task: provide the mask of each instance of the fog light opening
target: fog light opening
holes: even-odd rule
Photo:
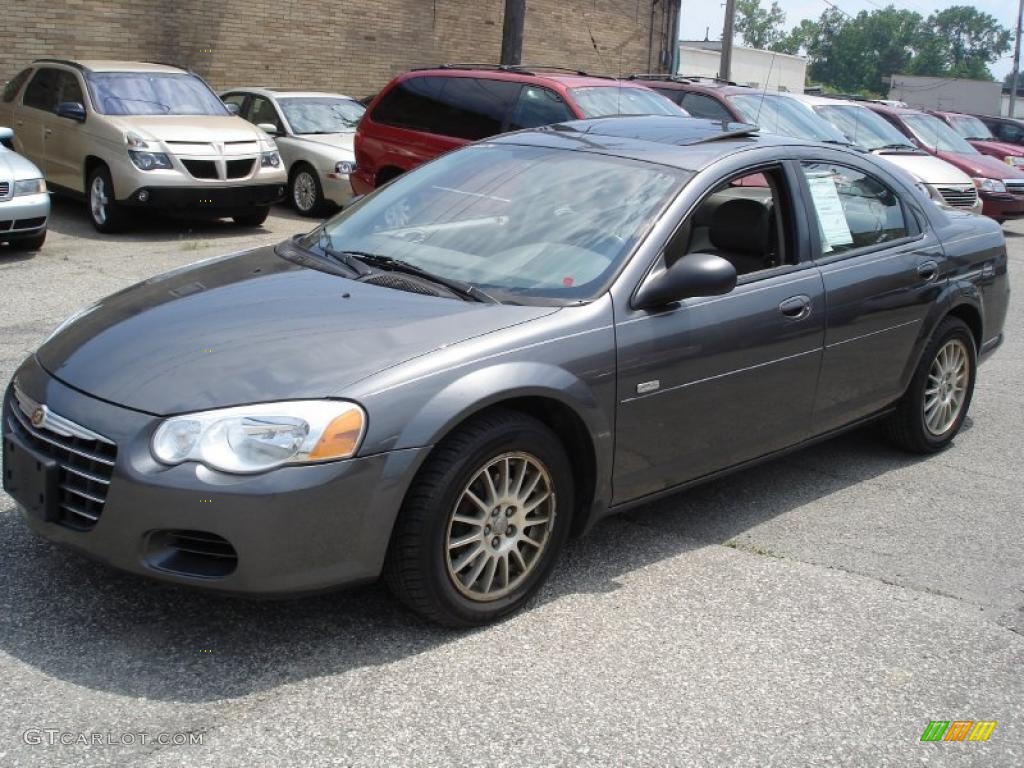
[[[147,189],[141,189],[137,194],[137,198],[139,202],[145,202],[149,200],[150,194]]]

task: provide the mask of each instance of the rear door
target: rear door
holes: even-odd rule
[[[56,110],[58,94],[58,84],[57,69],[49,67],[43,67],[36,70],[23,93],[22,100],[15,122],[16,141],[15,145],[16,149],[45,171],[46,164],[44,136],[44,120]]]
[[[883,170],[846,157],[837,162],[807,157],[801,164],[801,176],[809,202],[815,258],[824,279],[828,312],[824,354],[814,417],[814,432],[822,433],[878,411],[902,395],[902,381],[928,309],[936,291],[944,256],[941,245],[929,228],[921,226],[924,215],[915,215],[909,195],[899,181]]]

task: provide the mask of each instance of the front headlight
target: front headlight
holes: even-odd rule
[[[351,402],[315,400],[258,404],[203,412],[169,418],[156,430],[151,443],[152,454],[161,463],[175,465],[188,461],[199,462],[214,470],[242,474],[263,472],[285,464],[308,463],[349,458],[355,454],[365,431],[366,417],[361,407]]]
[[[336,174],[350,175],[356,171],[356,165],[354,161],[341,161],[336,164],[335,169]]]
[[[941,207],[949,207],[948,204],[936,187],[930,184],[924,182],[918,181],[916,185],[918,189],[931,198],[931,200]]]
[[[39,194],[46,192],[46,184],[44,178],[35,178],[37,179],[15,180],[13,188],[13,196],[19,196]]]
[[[986,178],[973,178],[972,180],[979,191],[993,193],[1005,193],[1006,189],[1004,184],[1001,180]]]
[[[279,152],[275,151],[266,152],[261,155],[261,167],[267,168],[265,167],[278,168],[281,164],[281,158]]]
[[[172,165],[168,155],[164,153],[160,153],[144,151],[135,151],[129,150],[128,153],[134,165],[141,170],[146,171],[161,169],[171,169]]]
[[[1004,162],[1011,166],[1018,167],[1024,167],[1024,156],[1013,156],[1009,155],[1004,157]]]

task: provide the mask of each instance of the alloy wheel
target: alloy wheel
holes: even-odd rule
[[[93,179],[90,189],[90,207],[93,218],[98,224],[102,225],[106,223],[108,215],[107,208],[109,201],[104,180],[101,175],[97,175]]]
[[[923,402],[923,414],[926,428],[932,435],[939,436],[944,434],[955,424],[961,413],[966,396],[969,379],[970,356],[962,339],[949,339],[939,350],[930,366]]]
[[[556,514],[556,496],[550,472],[538,458],[525,452],[509,452],[493,458],[476,471],[460,495],[449,518],[445,542],[447,571],[453,584],[465,597],[475,601],[493,601],[509,594],[522,584],[538,565],[549,542]]]
[[[308,171],[300,171],[296,176],[293,185],[293,200],[297,208],[303,212],[307,212],[313,209],[317,201],[316,181]]]

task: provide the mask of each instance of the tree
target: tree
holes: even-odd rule
[[[1001,26],[996,18],[971,6],[954,6],[930,15],[918,37],[918,55],[913,68],[917,73],[990,80],[994,78],[987,67],[1010,49],[1010,31]]]
[[[737,0],[736,11],[735,32],[740,35],[744,45],[759,49],[771,49],[785,38],[783,27],[786,17],[776,0],[772,0],[771,6],[766,9],[761,7],[761,0]]]

